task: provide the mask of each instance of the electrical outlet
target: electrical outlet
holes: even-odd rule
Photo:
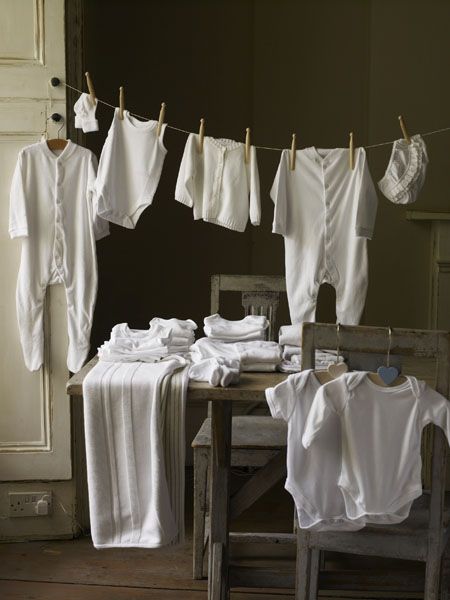
[[[52,491],[47,491],[45,492],[8,492],[9,506],[9,517],[26,517],[47,516],[51,513],[52,505]]]

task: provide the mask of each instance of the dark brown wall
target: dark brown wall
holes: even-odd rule
[[[133,112],[157,118],[161,100],[167,101],[167,122],[196,132],[200,116],[207,118],[207,134],[243,140],[245,127],[251,125],[255,144],[288,147],[293,130],[301,146],[346,146],[350,129],[362,145],[401,137],[396,115],[403,113],[412,132],[438,128],[449,123],[450,87],[448,80],[450,48],[450,2],[434,0],[330,0],[298,1],[276,0],[204,1],[196,0],[124,1],[85,0],[85,66],[92,72],[99,97],[117,105],[119,84],[126,87],[126,104]],[[153,315],[191,317],[200,322],[209,311],[209,276],[215,272],[279,274],[284,272],[283,240],[271,233],[272,207],[268,193],[280,158],[278,152],[258,151],[263,207],[262,225],[241,234],[192,219],[192,211],[174,201],[174,188],[186,135],[168,130],[164,141],[169,150],[154,204],[143,213],[135,231],[111,226],[111,236],[98,244],[100,282],[92,345],[101,343],[115,322],[126,321],[135,326],[144,326]],[[405,221],[405,208],[394,206],[381,196],[375,238],[370,244],[370,285],[364,320],[368,324],[427,327],[428,323],[430,228]],[[426,184],[415,209],[450,210],[450,135],[442,134],[427,139],[431,161]],[[101,133],[87,135],[88,145],[99,154],[113,114],[109,108],[99,108]],[[391,148],[387,147],[368,151],[370,169],[376,181],[383,175]],[[318,320],[334,320],[334,291],[324,288],[319,303]],[[238,316],[237,307],[228,305],[228,315]]]

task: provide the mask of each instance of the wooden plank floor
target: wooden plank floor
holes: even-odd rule
[[[60,541],[40,541],[0,544],[0,600],[181,600],[206,600],[207,581],[196,581],[191,579],[192,567],[190,506],[187,510],[188,540],[183,546],[153,550],[137,549],[125,549],[95,550],[89,537]],[[359,590],[366,588],[368,580],[379,590],[371,592],[353,591],[346,591],[342,568],[349,568],[339,556],[331,556],[329,561],[331,569],[323,578],[323,583],[334,591],[322,591],[320,600],[387,599],[413,599],[422,598],[421,594],[414,591],[406,595],[398,593],[384,584],[387,571],[405,568],[401,563],[382,561],[376,565],[366,559],[354,557],[350,564],[351,569],[360,569]],[[291,531],[293,509],[290,497],[279,485],[247,511],[233,526],[233,530],[264,531],[270,522],[272,531]],[[235,547],[232,560],[243,568],[294,570],[294,548]],[[231,600],[293,600],[293,589],[238,589],[232,591]],[[412,563],[406,566],[411,575],[411,589],[421,589],[423,572]]]

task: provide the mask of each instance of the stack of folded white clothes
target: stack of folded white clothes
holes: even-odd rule
[[[240,320],[229,320],[222,318],[218,313],[204,318],[204,331],[206,336],[211,339],[219,340],[225,342],[238,342],[247,341],[264,340],[266,331],[269,325],[267,317],[258,315],[248,315]]]
[[[98,350],[99,360],[111,362],[156,362],[169,355],[182,355],[187,353],[195,338],[194,331],[198,326],[190,320],[153,318],[148,329],[131,329],[126,322],[114,326],[109,340],[104,343]]]
[[[279,366],[279,370],[285,372],[297,372],[301,370],[301,360],[302,356],[301,345],[301,323],[294,325],[288,325],[280,327],[279,336],[279,343],[282,348],[282,355],[283,361]],[[337,358],[336,351],[330,350],[316,350],[315,355],[315,369],[326,369],[331,364],[345,360],[341,355]]]
[[[197,363],[204,359],[213,358],[235,360],[240,361],[241,371],[275,371],[277,366],[281,361],[281,347],[275,342],[261,341],[236,342],[232,343],[215,340],[205,337],[196,341],[194,345],[190,347],[192,360]]]

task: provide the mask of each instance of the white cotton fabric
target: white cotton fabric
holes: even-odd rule
[[[279,330],[279,344],[284,346],[287,345],[300,347],[302,342],[302,328],[301,324],[296,324],[294,325],[289,325],[281,326]]]
[[[190,348],[192,360],[195,362],[209,358],[222,358],[240,361],[241,371],[258,370],[273,371],[281,361],[281,348],[276,342],[264,341],[251,341],[231,343],[212,339],[205,337],[197,340]]]
[[[194,221],[199,219],[241,232],[245,230],[249,217],[252,225],[259,225],[261,216],[259,175],[255,147],[251,146],[249,163],[245,164],[245,144],[227,139],[217,139],[210,137],[204,137],[203,150],[201,154],[198,149],[199,135],[191,133],[188,137],[181,163],[176,185],[175,199],[193,209]]]
[[[133,363],[110,363],[100,362],[89,372],[83,383],[84,412],[91,535],[95,548],[126,547],[155,548],[184,539],[184,420],[187,385],[187,369],[181,358],[171,358],[155,364]]]
[[[395,204],[409,204],[415,202],[424,184],[428,162],[428,156],[426,146],[423,138],[419,135],[415,135],[411,137],[410,145],[405,139],[399,139],[394,142],[389,163],[384,176],[378,183],[379,188],[385,197]]]
[[[98,102],[97,99],[93,102],[89,94],[82,93],[74,105],[75,119],[75,128],[82,129],[84,133],[99,131],[98,122],[96,118],[96,110]]]
[[[224,387],[228,387],[229,385],[238,383],[240,375],[240,362],[237,360],[216,357],[203,359],[191,365],[189,372],[189,379],[195,381],[206,382],[215,387],[219,386]]]
[[[141,121],[132,116],[126,109],[121,120],[119,116],[119,111],[117,107],[100,158],[95,194],[99,216],[113,223],[131,229],[135,228],[142,213],[152,202],[158,185],[167,151],[163,143],[163,138],[166,125],[163,124],[159,138],[157,134],[157,121]]]
[[[288,422],[287,455],[287,476],[285,487],[292,495],[296,505],[300,528],[324,531],[354,531],[364,526],[364,521],[352,521],[346,516],[344,499],[338,484],[341,462],[341,439],[339,418],[330,419],[308,451],[302,446],[301,439],[305,424],[315,396],[321,386],[313,370],[309,370],[290,376],[275,387],[266,389],[266,397],[272,416]]]
[[[377,208],[377,196],[368,168],[365,151],[362,147],[355,150],[355,165],[353,170],[349,169],[348,149],[319,149],[312,147],[297,151],[295,171],[289,168],[289,150],[284,150],[270,194],[275,205],[273,224],[273,232],[285,236],[285,254],[286,282],[291,321],[295,324],[305,321],[314,321],[319,286],[323,283],[330,283],[336,289],[336,307],[337,321],[346,324],[359,324],[364,306],[368,282],[367,240],[372,237]]]
[[[331,421],[340,420],[342,435],[342,469],[338,483],[343,493],[348,517],[352,519],[364,518],[367,523],[399,523],[408,517],[413,500],[422,494],[421,467],[421,433],[426,424],[433,423],[443,429],[448,439],[450,438],[450,405],[448,400],[432,389],[424,382],[408,376],[403,384],[390,387],[381,387],[370,380],[368,372],[348,373],[325,385],[319,390],[309,413],[302,440],[305,448],[313,448],[314,440],[323,434],[323,429]]]
[[[204,318],[204,333],[208,338],[232,342],[255,340],[264,340],[269,323],[267,317],[258,315],[248,315],[240,320],[229,320],[222,318],[218,313]]]
[[[194,330],[197,326],[192,320],[166,319],[155,317],[150,323],[149,329],[131,329],[127,323],[121,323],[114,326],[111,332],[110,339],[98,348],[99,360],[111,362],[132,362],[136,361],[147,362],[156,362],[169,355],[178,354],[187,354],[194,341]]]
[[[90,335],[97,290],[97,265],[95,241],[109,234],[108,223],[96,216],[92,199],[97,163],[94,153],[69,141],[58,157],[51,151],[45,141],[25,147],[19,154],[11,186],[10,199],[9,232],[11,238],[21,237],[22,248],[16,295],[18,324],[25,363],[29,370],[34,371],[42,367],[44,356],[44,304],[47,285],[62,283],[66,289],[69,340],[67,364],[70,371],[77,372],[86,360],[90,344]]]

